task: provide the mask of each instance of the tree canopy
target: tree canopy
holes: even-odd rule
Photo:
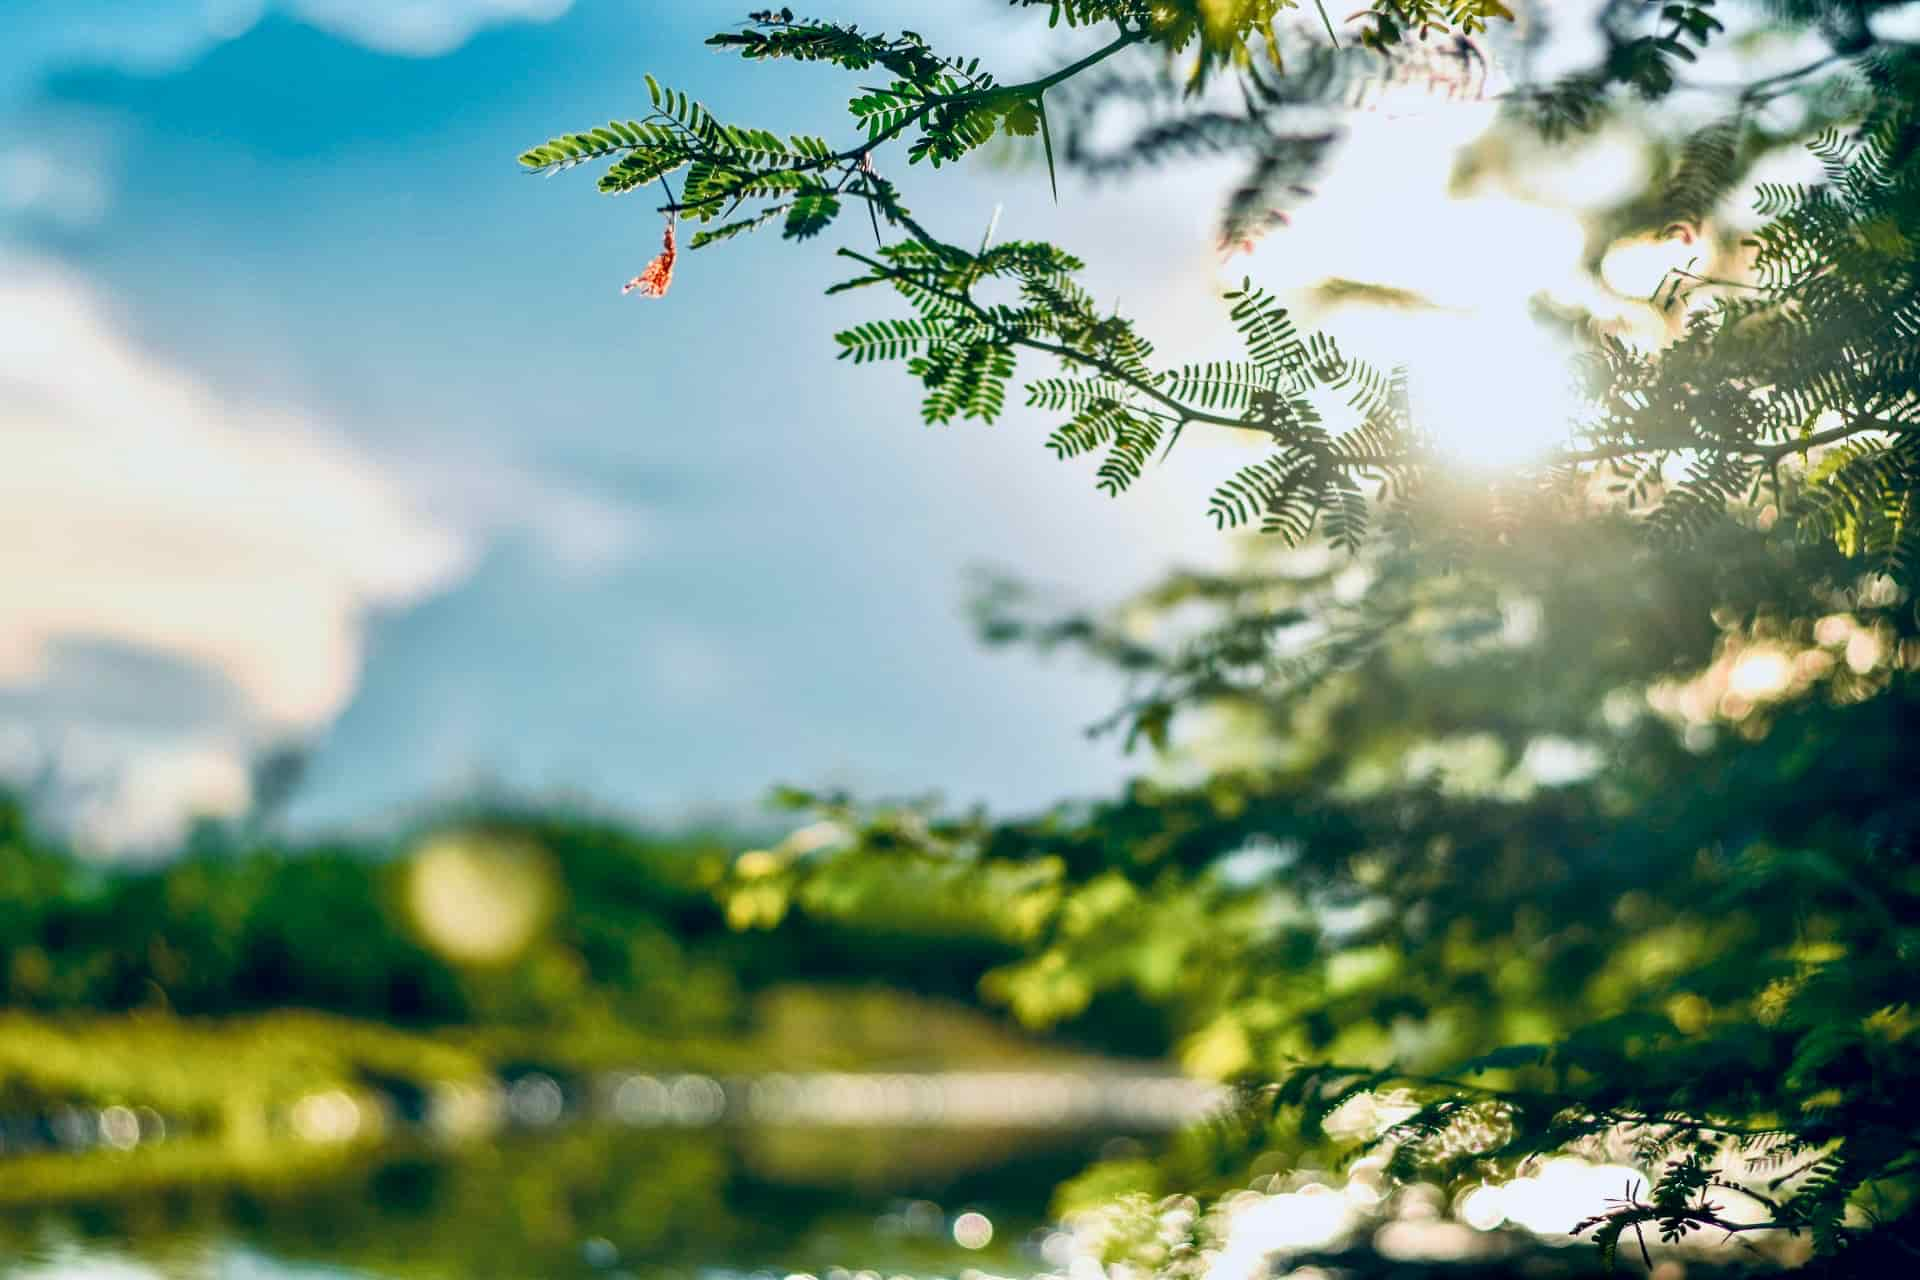
[[[1015,1],[1068,30],[1058,71],[1012,84],[919,38],[765,11],[709,42],[740,57],[825,62],[860,78],[851,143],[732,124],[649,78],[649,113],[535,146],[520,161],[543,172],[605,159],[604,191],[660,187],[668,245],[638,285],[662,293],[673,276],[676,221],[695,222],[694,250],[770,224],[807,242],[855,207],[843,290],[889,289],[910,314],[858,322],[837,336],[849,361],[905,360],[929,422],[1000,417],[1023,353],[1058,366],[1024,383],[1060,457],[1098,454],[1101,488],[1125,491],[1190,427],[1258,432],[1266,454],[1221,482],[1208,510],[1218,526],[1276,533],[1229,573],[1175,574],[1115,608],[1061,608],[1017,584],[995,584],[979,601],[986,638],[1072,651],[1124,673],[1131,692],[1110,725],[1155,747],[1158,766],[1119,797],[1015,821],[795,793],[820,819],[792,840],[739,858],[723,894],[739,928],[889,908],[971,922],[1022,949],[981,988],[1035,1025],[1065,1020],[1118,993],[1169,1010],[1191,1068],[1247,1083],[1248,1116],[1183,1166],[1090,1175],[1086,1186],[1174,1191],[1228,1186],[1261,1158],[1358,1161],[1391,1186],[1427,1178],[1457,1195],[1515,1179],[1552,1152],[1634,1163],[1649,1174],[1580,1226],[1610,1259],[1693,1238],[1801,1240],[1832,1274],[1892,1273],[1920,1254],[1912,964],[1920,937],[1913,670],[1920,666],[1914,483],[1920,467],[1920,48],[1879,34],[1885,4],[1847,0],[1596,5],[1597,59],[1539,81],[1526,72],[1549,19],[1544,6],[1378,0],[1342,24],[1316,4]],[[1605,217],[1612,232],[1699,238],[1722,266],[1670,273],[1652,301],[1672,320],[1668,342],[1640,345],[1578,316],[1553,317],[1579,345],[1577,410],[1533,459],[1494,475],[1464,474],[1437,450],[1406,371],[1372,364],[1297,326],[1275,294],[1250,279],[1223,297],[1243,347],[1200,364],[1163,365],[1131,319],[1095,303],[1068,248],[1024,239],[964,247],[905,205],[896,158],[940,168],[1002,136],[1036,138],[1049,169],[1151,170],[1193,153],[1243,156],[1247,176],[1219,216],[1226,246],[1275,230],[1339,143],[1341,112],[1412,76],[1444,92],[1499,95],[1508,128],[1553,147],[1605,126],[1640,130],[1666,150],[1666,171]],[[1805,145],[1823,176],[1812,184],[1761,183],[1751,232],[1731,233],[1714,214],[1770,150]],[[1772,34],[1816,42],[1806,63],[1724,83],[1697,80],[1708,57]],[[1132,127],[1118,143],[1093,125],[1117,101]]]

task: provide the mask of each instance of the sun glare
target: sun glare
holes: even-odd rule
[[[1565,442],[1580,406],[1573,387],[1570,352],[1529,313],[1530,301],[1543,294],[1564,305],[1591,307],[1600,291],[1582,265],[1586,232],[1574,208],[1522,198],[1489,179],[1458,191],[1458,156],[1496,123],[1491,103],[1438,103],[1425,116],[1356,120],[1341,164],[1329,173],[1284,234],[1270,239],[1264,283],[1298,291],[1326,307],[1306,319],[1380,367],[1406,366],[1414,424],[1435,450],[1456,467],[1499,470],[1537,460]],[[1370,287],[1377,297],[1369,301],[1360,289],[1329,291],[1329,282]],[[1587,175],[1595,183],[1612,180],[1610,171]]]
[[[1567,442],[1582,411],[1569,350],[1528,314],[1522,304],[1502,301],[1482,305],[1418,310],[1350,309],[1327,324],[1344,345],[1382,368],[1405,367],[1411,424],[1428,446],[1451,467],[1473,470],[1503,470],[1539,461]]]
[[[1448,316],[1434,323],[1430,334],[1402,354],[1408,370],[1408,393],[1414,425],[1440,454],[1459,466],[1502,469],[1538,460],[1565,441],[1579,407],[1567,354],[1527,315],[1491,312]]]

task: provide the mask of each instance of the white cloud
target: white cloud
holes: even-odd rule
[[[296,413],[235,403],[137,348],[115,329],[100,298],[73,278],[33,260],[0,260],[0,635],[0,693],[23,707],[55,677],[65,650],[81,640],[215,674],[245,705],[244,725],[185,706],[177,726],[102,727],[109,757],[134,738],[146,745],[138,759],[116,766],[124,804],[109,833],[114,841],[195,803],[236,803],[233,779],[249,743],[323,725],[347,702],[359,677],[362,620],[370,608],[405,604],[450,583],[472,559],[461,533],[420,514],[402,485],[376,462]]]
[[[415,56],[432,56],[452,51],[481,29],[516,21],[552,21],[568,11],[572,0],[142,0],[135,6],[123,0],[58,0],[30,13],[0,14],[0,102],[29,89],[44,73],[70,66],[109,66],[150,73],[181,66],[215,45],[246,33],[268,12],[278,10],[324,30],[384,52]]]
[[[183,819],[195,815],[229,815],[244,812],[250,798],[250,777],[245,753],[226,743],[185,741],[168,750],[139,752],[115,770],[113,790],[77,815],[76,828],[85,845],[98,849],[119,850],[139,848],[176,830]]]
[[[296,411],[240,403],[139,348],[115,327],[106,299],[84,282],[43,260],[0,252],[0,742],[0,777],[58,776],[50,802],[87,843],[114,850],[162,843],[190,816],[245,807],[247,761],[261,746],[327,726],[353,696],[363,664],[362,626],[371,609],[404,607],[465,578],[488,542],[523,536],[565,574],[588,575],[612,569],[637,550],[649,534],[641,512],[561,485],[522,465],[460,447],[375,457]],[[706,666],[688,658],[689,679],[710,679]]]
[[[563,15],[571,7],[571,0],[290,0],[288,7],[304,21],[383,51],[418,56],[438,55],[459,47],[479,29],[512,21],[550,21]]]

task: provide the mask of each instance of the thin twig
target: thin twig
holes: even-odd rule
[[[1316,7],[1322,19],[1331,42],[1336,49],[1341,47],[1338,37],[1322,0],[1315,0]]]

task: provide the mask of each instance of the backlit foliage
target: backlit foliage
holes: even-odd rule
[[[1913,970],[1920,902],[1912,854],[1920,819],[1910,785],[1920,629],[1899,595],[1863,593],[1839,551],[1722,527],[1705,556],[1668,556],[1630,576],[1616,573],[1638,534],[1613,519],[1509,549],[1474,574],[1440,575],[1396,557],[1373,561],[1357,589],[1343,560],[1261,562],[1230,574],[1174,576],[1112,611],[1058,613],[1003,583],[981,601],[990,639],[1080,651],[1129,676],[1134,692],[1117,725],[1163,742],[1176,715],[1237,725],[1200,770],[1172,769],[1109,800],[1008,823],[908,809],[858,810],[837,796],[793,796],[824,811],[837,837],[770,850],[729,892],[778,883],[784,909],[832,921],[886,890],[1001,926],[1025,954],[988,975],[982,991],[1035,1026],[1068,1022],[1125,997],[1168,1009],[1188,1066],[1247,1084],[1246,1113],[1156,1175],[1120,1167],[1086,1182],[1174,1193],[1232,1186],[1260,1158],[1375,1170],[1392,1186],[1435,1181],[1452,1196],[1528,1173],[1558,1153],[1645,1172],[1578,1229],[1607,1252],[1749,1238],[1775,1259],[1801,1239],[1839,1275],[1893,1274],[1920,1237],[1910,1209],[1920,1184]],[[1714,700],[1692,719],[1672,682],[1679,670]],[[1687,604],[1712,594],[1724,602],[1712,619]]]
[[[1057,363],[1061,372],[1028,380],[1025,404],[1056,416],[1048,447],[1062,459],[1093,455],[1096,484],[1122,493],[1191,426],[1259,432],[1273,453],[1224,482],[1208,508],[1217,525],[1253,525],[1298,543],[1318,532],[1355,547],[1385,511],[1397,530],[1439,525],[1476,537],[1509,530],[1520,516],[1585,508],[1599,472],[1664,534],[1690,537],[1737,505],[1772,506],[1796,526],[1911,573],[1911,438],[1917,422],[1910,361],[1880,335],[1914,333],[1914,57],[1842,31],[1829,58],[1746,87],[1730,112],[1687,138],[1658,213],[1667,228],[1695,226],[1750,162],[1753,111],[1771,99],[1834,74],[1848,75],[1856,117],[1815,141],[1828,180],[1807,190],[1762,189],[1753,278],[1732,286],[1676,276],[1666,300],[1692,299],[1686,338],[1655,356],[1591,338],[1593,420],[1546,425],[1567,441],[1500,487],[1477,513],[1426,503],[1443,469],[1391,370],[1374,369],[1293,328],[1282,308],[1249,285],[1227,298],[1248,349],[1183,369],[1163,366],[1130,318],[1097,305],[1080,282],[1081,260],[1057,246],[1021,241],[970,248],[939,235],[907,208],[886,155],[899,142],[908,165],[953,163],[999,135],[1037,138],[1053,170],[1058,125],[1064,160],[1096,172],[1151,166],[1183,154],[1245,153],[1250,170],[1222,215],[1222,245],[1245,244],[1278,225],[1340,135],[1298,113],[1362,105],[1379,87],[1413,76],[1448,94],[1484,92],[1489,40],[1513,15],[1498,2],[1380,0],[1341,22],[1278,0],[1166,3],[1089,0],[1039,4],[1054,24],[1098,32],[1106,42],[1047,76],[1005,84],[976,59],[940,54],[915,32],[881,33],[770,10],[708,42],[745,58],[822,62],[863,77],[848,109],[861,136],[850,143],[723,122],[685,93],[648,79],[649,115],[555,138],[520,158],[545,173],[605,160],[601,190],[617,194],[657,185],[668,214],[700,223],[692,249],[776,223],[794,241],[819,237],[857,207],[876,247],[837,249],[859,269],[837,291],[881,285],[906,301],[908,316],[864,321],[838,335],[845,359],[902,361],[923,387],[927,422],[1000,417],[1022,354]],[[1596,67],[1548,85],[1518,84],[1505,94],[1515,112],[1552,132],[1593,127],[1626,100],[1664,97],[1723,29],[1712,2],[1653,5],[1612,0],[1599,15],[1607,53]],[[1089,112],[1115,98],[1144,107],[1147,122],[1120,148],[1090,149]],[[1330,386],[1348,394],[1355,413],[1331,424],[1310,408],[1308,392]],[[1192,90],[1229,78],[1244,111]],[[1786,19],[1835,21],[1822,5]]]
[[[1920,1253],[1912,967],[1920,933],[1912,776],[1920,411],[1920,51],[1873,37],[1870,2],[1781,0],[1740,10],[1747,21],[1818,33],[1828,52],[1801,68],[1713,90],[1714,116],[1680,132],[1668,174],[1631,212],[1651,231],[1699,236],[1773,134],[1760,108],[1805,92],[1819,181],[1758,187],[1758,219],[1737,273],[1674,272],[1657,294],[1678,335],[1658,351],[1580,329],[1586,412],[1544,456],[1493,481],[1450,473],[1413,408],[1405,373],[1367,364],[1295,321],[1251,278],[1225,296],[1239,347],[1184,366],[1161,361],[1131,319],[1094,301],[1072,252],[1032,240],[957,244],[905,207],[892,157],[938,168],[1003,135],[1035,137],[1049,167],[1148,172],[1184,156],[1237,155],[1247,168],[1218,225],[1228,249],[1273,230],[1339,142],[1338,115],[1414,74],[1444,93],[1481,96],[1504,5],[1377,1],[1350,19],[1273,3],[1060,2],[1029,7],[1105,41],[1046,77],[1010,84],[921,40],[768,12],[711,42],[747,57],[822,61],[860,75],[856,141],[839,144],[722,124],[682,94],[653,85],[646,119],[560,138],[521,157],[538,171],[609,159],[608,191],[661,183],[667,213],[703,224],[692,247],[778,221],[793,240],[822,234],[858,206],[840,292],[881,287],[902,304],[837,336],[845,360],[904,362],[929,423],[1002,416],[1025,355],[1057,366],[1024,379],[1025,406],[1048,416],[1055,456],[1089,460],[1102,490],[1123,493],[1191,429],[1254,432],[1266,453],[1219,484],[1211,519],[1351,553],[1309,569],[1175,576],[1116,616],[1033,617],[1005,592],[984,613],[990,637],[1088,651],[1129,678],[1116,725],[1168,752],[1168,771],[1112,800],[1009,823],[802,795],[838,835],[748,854],[722,893],[738,926],[841,917],[902,883],[1024,950],[981,988],[1030,1023],[1051,1025],[1121,997],[1171,1012],[1190,1067],[1247,1082],[1259,1114],[1236,1129],[1246,1146],[1323,1159],[1370,1151],[1393,1176],[1464,1188],[1569,1149],[1637,1163],[1649,1176],[1584,1225],[1610,1259],[1705,1234],[1805,1237],[1833,1274],[1892,1274]],[[1753,33],[1724,29],[1733,5],[1606,0],[1596,64],[1556,81],[1501,89],[1511,119],[1552,139],[1647,115],[1688,82],[1702,54]],[[1393,1097],[1393,1120],[1359,1139],[1325,1122],[1357,1099]],[[1213,723],[1213,754],[1187,758],[1171,728],[1182,715]],[[1093,137],[1102,103],[1139,107],[1121,141]],[[1162,642],[1146,623],[1204,619]]]
[[[907,302],[911,316],[862,322],[838,335],[842,357],[855,361],[902,360],[924,388],[923,415],[929,423],[1000,417],[1022,351],[1057,360],[1063,373],[1027,383],[1027,404],[1065,416],[1047,443],[1063,459],[1095,454],[1097,485],[1118,495],[1193,423],[1256,430],[1272,438],[1276,453],[1225,482],[1209,510],[1221,527],[1252,524],[1299,541],[1321,526],[1340,544],[1357,548],[1368,526],[1370,497],[1409,490],[1423,449],[1396,376],[1344,355],[1328,338],[1301,336],[1275,300],[1248,284],[1227,299],[1247,348],[1240,359],[1185,367],[1156,366],[1151,345],[1128,318],[1100,308],[1077,279],[1083,263],[1049,243],[1014,241],[970,250],[936,237],[910,212],[875,160],[885,144],[902,141],[908,163],[955,161],[999,134],[1039,137],[1053,162],[1047,93],[1135,45],[1154,45],[1191,64],[1190,85],[1215,72],[1240,75],[1275,102],[1286,97],[1276,22],[1293,6],[1268,2],[1219,5],[1059,4],[1047,7],[1057,23],[1107,28],[1109,43],[1048,77],[1003,85],[975,59],[944,58],[912,31],[890,36],[769,11],[709,42],[750,59],[790,58],[892,77],[849,101],[864,140],[839,148],[817,137],[725,124],[681,91],[648,80],[650,115],[556,138],[520,157],[526,167],[551,173],[591,161],[609,161],[600,189],[617,194],[659,182],[669,213],[704,225],[689,241],[693,250],[777,221],[788,239],[818,236],[851,206],[865,205],[877,248],[838,250],[862,270],[834,291],[883,285]],[[1498,4],[1381,5],[1367,12],[1375,26],[1368,43],[1388,49],[1406,30],[1475,32],[1505,12]],[[1359,421],[1338,431],[1323,424],[1307,393],[1324,384],[1348,394]],[[1256,186],[1227,224],[1229,235],[1246,234],[1261,193]],[[1011,286],[1014,301],[987,301],[996,286]]]

